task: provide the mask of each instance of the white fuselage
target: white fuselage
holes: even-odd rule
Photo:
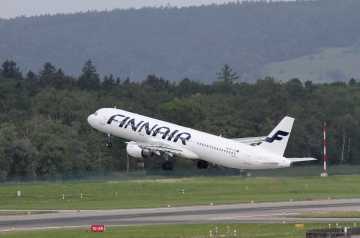
[[[161,142],[180,149],[184,151],[181,157],[192,159],[199,159],[204,160],[210,163],[216,164],[231,168],[244,169],[265,169],[289,167],[291,163],[287,158],[269,152],[258,146],[252,146],[218,136],[174,124],[118,109],[110,108],[103,108],[88,117],[89,124],[94,128],[104,133],[123,138],[127,140],[142,143],[150,143]]]

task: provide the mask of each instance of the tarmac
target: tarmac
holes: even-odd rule
[[[0,232],[20,230],[54,229],[73,228],[88,227],[92,224],[103,224],[106,226],[120,226],[143,225],[166,224],[208,224],[231,223],[307,223],[314,222],[318,223],[349,222],[360,222],[360,218],[301,218],[301,214],[305,212],[348,211],[360,211],[360,199],[344,199],[330,200],[308,201],[301,201],[254,203],[242,204],[195,206],[158,208],[136,209],[94,210],[55,210],[50,213],[45,214],[13,215],[4,215],[0,216]]]

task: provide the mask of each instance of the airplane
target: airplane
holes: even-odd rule
[[[127,154],[133,158],[144,159],[154,156],[160,156],[166,159],[162,166],[163,170],[173,170],[173,165],[172,158],[179,157],[196,161],[197,168],[202,169],[207,169],[211,163],[225,167],[246,170],[271,169],[290,167],[294,163],[299,162],[317,160],[314,158],[285,158],[284,154],[294,121],[294,118],[288,116],[284,117],[268,136],[243,138],[226,138],[167,122],[155,119],[119,109],[113,108],[101,108],[94,113],[88,116],[87,120],[91,127],[107,135],[107,146],[112,147],[111,136],[121,137],[128,140],[126,148]]]

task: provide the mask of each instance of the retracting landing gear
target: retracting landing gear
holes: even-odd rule
[[[110,134],[107,134],[106,137],[106,144],[105,144],[107,148],[112,148],[112,139]]]
[[[171,161],[165,161],[162,165],[162,170],[169,171],[173,170],[174,168],[174,163]]]
[[[206,161],[202,160],[198,160],[196,166],[197,164],[197,168],[200,169],[207,169],[209,167],[209,163]]]
[[[170,171],[174,169],[174,164],[173,157],[174,157],[173,155],[168,153],[164,153],[162,156],[164,157],[166,161],[163,163],[162,164],[162,170]]]
[[[252,175],[250,171],[248,170],[240,169],[239,171],[239,175],[242,176],[247,177],[251,177]]]

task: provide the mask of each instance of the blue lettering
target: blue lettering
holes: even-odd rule
[[[165,139],[170,132],[170,129],[167,127],[160,127],[158,128],[154,131],[153,136],[157,136],[155,135],[160,134],[164,135],[162,137],[162,139]]]
[[[174,140],[175,144],[179,139],[181,140],[183,145],[186,145],[186,141],[189,140],[190,140],[191,136],[191,134],[189,133],[183,132],[185,133],[181,133],[176,136]]]
[[[135,119],[132,119],[128,121],[125,127],[126,129],[130,124],[132,129],[134,131],[136,131],[144,121],[140,121],[136,126],[135,123]]]
[[[151,135],[152,131],[159,125],[155,124],[150,130],[150,126],[148,122],[145,123],[140,127],[139,132],[141,132],[145,127],[145,131],[147,135]]]

